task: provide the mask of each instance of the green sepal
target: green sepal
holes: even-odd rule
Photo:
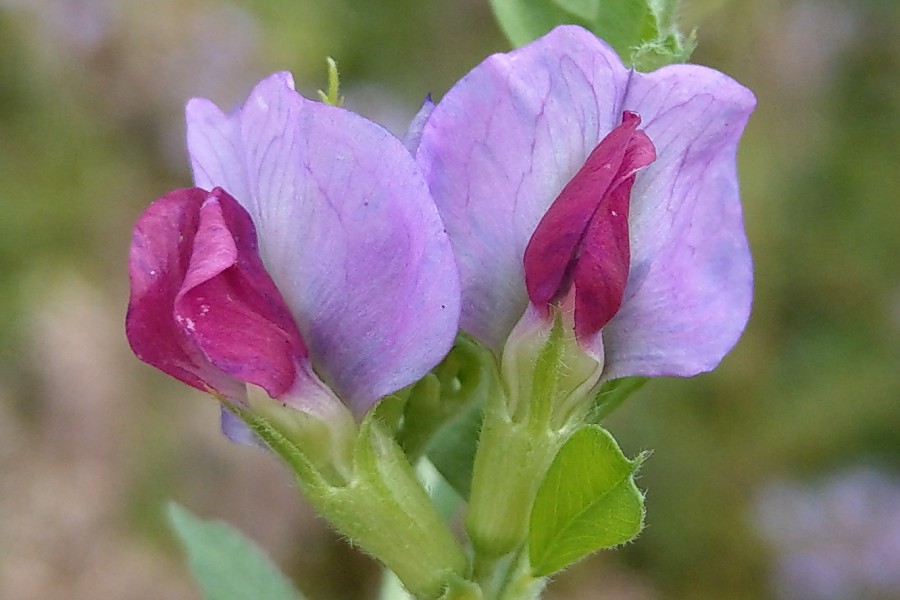
[[[223,404],[243,421],[271,450],[285,461],[297,478],[307,486],[312,486],[325,489],[330,484],[304,452],[298,447],[297,443],[287,437],[267,419],[256,413],[220,399]]]
[[[631,63],[635,69],[644,72],[649,72],[670,64],[687,62],[696,47],[696,29],[685,38],[674,26],[656,36],[636,46],[631,53]]]
[[[310,490],[307,495],[318,510],[338,530],[393,571],[413,595],[420,598],[438,598],[443,594],[448,582],[462,576],[467,568],[467,558],[420,482],[402,450],[381,421],[377,410],[371,410],[361,424],[354,457],[354,477],[346,487],[324,491]],[[402,543],[398,543],[398,536],[402,536]]]
[[[645,456],[641,455],[635,460],[627,460],[612,436],[599,425],[586,425],[574,433],[559,450],[538,490],[531,514],[529,526],[529,557],[534,577],[548,576],[565,568],[595,551],[620,545],[635,538],[644,526],[644,497],[635,484],[634,476]]]
[[[575,336],[570,314],[554,309],[551,323],[527,311],[508,338],[502,358],[502,392],[491,396],[485,408],[485,416],[474,465],[466,526],[477,555],[499,557],[520,547],[527,540],[529,516],[538,487],[560,447],[572,432],[583,423],[584,416],[592,405],[594,389],[602,374],[602,365],[582,349]]]
[[[571,314],[554,308],[552,312],[552,321],[548,324],[546,319],[527,313],[509,336],[504,350],[501,369],[503,388],[506,393],[509,418],[516,422],[527,422],[534,430],[571,431],[572,424],[579,425],[592,404],[594,392],[602,374],[603,364],[586,352],[576,338]]]
[[[296,591],[292,585],[258,546],[232,527],[224,523],[200,519],[176,503],[170,503],[167,508],[167,516],[171,526],[186,552],[191,571],[202,590],[205,600],[303,600],[303,596]]]
[[[611,413],[616,409],[629,397],[650,379],[646,377],[632,376],[605,382],[595,396],[594,401],[585,420],[588,423],[599,424]]]
[[[465,523],[478,560],[492,560],[514,551],[527,540],[530,510],[540,482],[563,441],[559,433],[546,428],[532,428],[531,423],[514,422],[509,418],[503,398],[490,399],[487,407],[474,467],[471,493]]]

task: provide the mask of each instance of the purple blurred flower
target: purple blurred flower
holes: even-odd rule
[[[460,270],[463,297],[461,327],[499,354],[516,322],[546,318],[548,304],[574,303],[576,335],[586,351],[605,362],[604,379],[633,375],[691,375],[713,368],[736,342],[748,319],[752,293],[752,264],[742,222],[735,158],[738,141],[755,103],[753,94],[725,75],[698,65],[673,65],[645,75],[625,68],[611,48],[580,27],[564,26],[513,52],[491,56],[457,83],[435,107],[424,126],[417,154],[452,241]],[[588,177],[584,171],[614,172]],[[590,157],[596,150],[601,156],[592,165]]]
[[[894,475],[868,467],[853,467],[831,475],[825,480],[809,484],[788,481],[769,484],[760,493],[756,507],[756,526],[775,552],[772,576],[776,597],[794,600],[842,600],[848,598],[870,599],[900,597],[900,480]]]
[[[458,327],[459,286],[451,247],[420,170],[402,143],[378,126],[346,110],[310,101],[295,93],[290,75],[281,73],[261,81],[243,106],[227,114],[205,99],[194,99],[187,105],[188,141],[197,188],[172,192],[152,204],[137,222],[130,263],[132,292],[126,329],[137,356],[194,387],[214,390],[239,403],[245,397],[245,383],[261,386],[274,398],[312,412],[331,390],[359,416],[383,396],[420,379],[450,348]]]

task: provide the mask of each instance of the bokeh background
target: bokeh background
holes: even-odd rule
[[[298,499],[286,471],[269,456],[226,443],[218,432],[216,403],[137,362],[124,339],[126,251],[132,223],[147,203],[172,188],[190,184],[181,107],[189,96],[203,95],[226,107],[242,99],[256,81],[274,70],[291,69],[306,95],[325,85],[324,56],[334,56],[341,66],[348,106],[400,133],[427,91],[439,95],[487,54],[507,49],[485,0],[422,1],[304,0],[0,0],[0,599],[199,599],[162,517],[164,504],[173,498],[204,516],[226,519],[257,540],[314,600],[374,597],[379,569],[333,536]],[[747,230],[755,256],[757,291],[753,316],[743,340],[716,372],[689,380],[660,380],[648,384],[608,422],[630,455],[653,448],[639,484],[648,491],[648,527],[640,539],[619,552],[598,554],[559,577],[553,599],[900,599],[900,57],[900,4],[891,0],[688,0],[683,16],[688,26],[703,22],[694,61],[727,72],[755,91],[760,101],[739,153]]]

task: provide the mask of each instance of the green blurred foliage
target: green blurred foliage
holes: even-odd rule
[[[760,488],[775,477],[806,478],[860,462],[900,471],[900,211],[897,206],[900,177],[900,4],[888,0],[845,3],[834,0],[692,0],[684,6],[685,31],[702,21],[693,61],[725,71],[755,91],[760,101],[739,154],[747,228],[754,254],[757,289],[753,317],[743,339],[715,373],[690,380],[651,381],[606,422],[629,455],[653,448],[638,485],[647,491],[647,529],[638,541],[622,550],[593,557],[559,578],[557,598],[603,589],[596,573],[625,573],[665,598],[750,599],[772,597],[767,581],[769,555],[748,517]],[[50,18],[64,0],[0,4],[0,312],[0,391],[27,428],[29,413],[46,401],[38,393],[39,368],[23,353],[35,304],[60,269],[75,271],[119,307],[108,319],[120,323],[126,302],[125,256],[131,224],[149,200],[190,181],[182,144],[181,105],[191,95],[208,95],[225,106],[240,99],[255,81],[275,69],[291,69],[307,95],[325,85],[325,55],[338,60],[349,107],[395,127],[411,116],[427,92],[439,95],[487,54],[508,49],[484,0],[451,2],[270,0],[161,2],[151,10],[136,2],[89,2],[98,14],[78,14],[84,38],[69,20],[62,29]],[[133,461],[134,476],[126,501],[147,510],[179,480],[172,450],[148,449]],[[371,584],[371,567],[347,561],[344,551],[328,551],[305,576],[327,581],[339,569],[342,582],[320,585],[318,598],[362,597],[362,586]],[[159,384],[132,401],[150,404],[181,389]],[[156,415],[151,420],[168,441],[177,437]],[[136,516],[124,508],[121,527],[135,529]],[[91,33],[92,17],[107,24],[101,33]],[[150,428],[136,438],[157,439]]]

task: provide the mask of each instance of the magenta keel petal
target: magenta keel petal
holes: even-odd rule
[[[219,188],[211,192],[197,188],[172,192],[152,204],[140,218],[135,230],[130,263],[132,294],[127,321],[127,335],[138,357],[198,389],[213,389],[231,398],[240,395],[244,382],[259,385],[275,398],[294,387],[299,363],[306,358],[305,346],[280,295],[265,270],[258,255],[252,222],[244,209]]]
[[[236,379],[262,387],[273,397],[280,397],[294,385],[298,363],[306,359],[306,350],[290,312],[259,258],[255,231],[249,214],[226,193],[217,187],[201,205],[193,255],[184,284],[175,301],[175,319],[186,326],[190,336],[215,366]]]
[[[199,220],[199,207],[208,194],[205,190],[196,189],[176,190],[159,199],[148,207],[138,220],[133,233],[129,262],[131,294],[126,321],[126,332],[132,348],[139,358],[189,385],[201,390],[214,389],[229,396],[240,390],[240,384],[216,370],[189,341],[183,328],[174,320],[173,307],[189,265],[196,228]]]
[[[629,269],[628,218],[630,195],[635,173],[655,159],[655,152],[652,144],[645,134],[637,129],[641,119],[634,113],[626,112],[623,116],[623,123],[606,136],[589,155],[584,165],[564,188],[539,223],[525,251],[524,262],[526,286],[531,302],[540,308],[561,300],[574,283],[575,297],[575,327],[579,338],[594,335],[608,322],[620,307]]]

